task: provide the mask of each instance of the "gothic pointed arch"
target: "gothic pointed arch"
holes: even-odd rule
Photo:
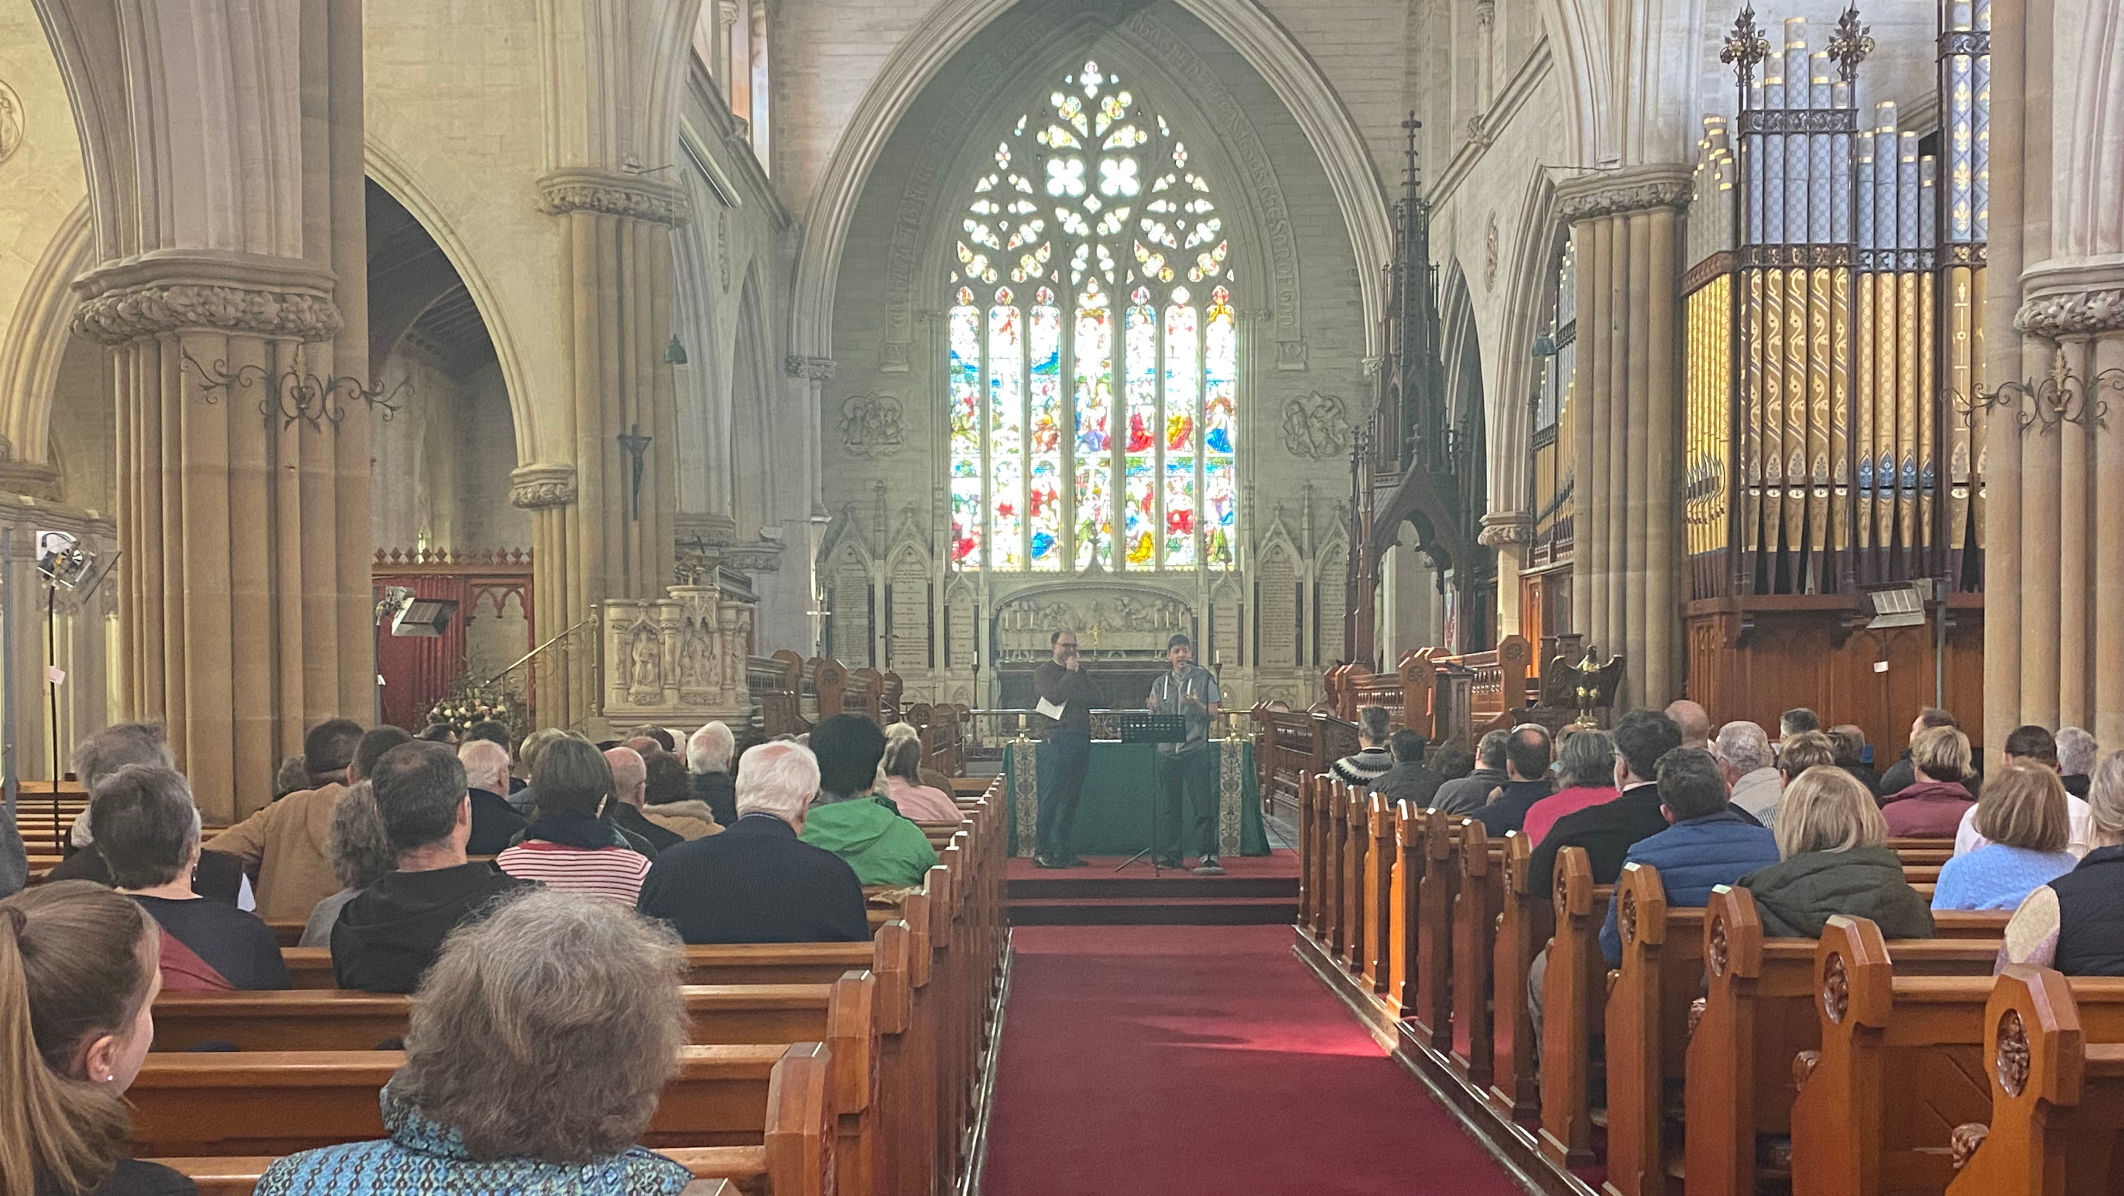
[[[801,356],[832,356],[835,282],[865,186],[895,128],[931,81],[988,25],[1014,6],[1012,0],[965,0],[936,7],[890,56],[856,110],[859,115],[843,133],[810,204],[805,223],[808,232],[797,265],[793,305],[792,350]],[[1365,328],[1375,328],[1384,303],[1376,271],[1391,255],[1392,236],[1385,202],[1362,134],[1309,57],[1255,0],[1180,0],[1182,6],[1227,40],[1264,78],[1290,110],[1321,159],[1356,252]]]

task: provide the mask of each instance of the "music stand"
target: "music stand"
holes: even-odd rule
[[[1129,744],[1142,743],[1157,744],[1185,742],[1188,737],[1187,721],[1185,715],[1152,713],[1145,711],[1122,711],[1111,715],[1119,742]],[[1147,846],[1130,857],[1114,869],[1117,874],[1147,854],[1153,858],[1154,877],[1163,874],[1157,855],[1157,813],[1161,795],[1154,791],[1152,800],[1149,804],[1149,837]]]

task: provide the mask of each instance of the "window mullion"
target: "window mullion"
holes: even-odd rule
[[[992,324],[994,307],[992,299],[989,303],[977,306],[981,334],[978,347],[980,364],[976,397],[980,433],[982,492],[981,522],[983,531],[981,547],[981,567],[984,572],[993,568],[993,549],[996,527],[994,519],[993,430],[993,390],[991,348]]]
[[[1167,420],[1166,365],[1168,352],[1166,312],[1170,310],[1170,296],[1164,304],[1152,307],[1152,319],[1155,333],[1154,370],[1155,416],[1152,429],[1153,469],[1152,474],[1154,562],[1162,569],[1166,564],[1166,529],[1167,525],[1165,457]]]
[[[1077,401],[1075,352],[1078,326],[1075,298],[1065,293],[1058,297],[1061,308],[1061,322],[1058,337],[1061,358],[1058,381],[1058,435],[1060,443],[1060,470],[1056,490],[1063,505],[1060,530],[1061,554],[1057,569],[1064,571],[1074,570],[1077,550],[1076,448],[1079,416]]]

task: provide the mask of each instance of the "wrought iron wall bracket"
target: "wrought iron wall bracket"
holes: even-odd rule
[[[204,400],[212,405],[242,389],[260,388],[259,410],[269,423],[277,418],[284,432],[300,421],[321,432],[327,423],[336,428],[344,419],[350,404],[361,401],[388,423],[402,407],[411,380],[405,378],[387,391],[382,386],[366,387],[353,375],[322,376],[306,368],[299,348],[293,364],[277,373],[257,364],[247,364],[230,371],[227,359],[218,357],[210,368],[187,350],[183,362],[196,374]]]
[[[2011,409],[2018,432],[2025,436],[2032,428],[2047,436],[2067,424],[2083,428],[2106,429],[2109,404],[2106,394],[2124,395],[2124,367],[2110,367],[2086,379],[2067,368],[2062,350],[2054,356],[2051,372],[2040,380],[2011,380],[1967,400],[1958,393],[1952,396],[1957,409],[1969,423],[1997,408]]]

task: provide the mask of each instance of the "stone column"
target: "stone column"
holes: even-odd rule
[[[1496,639],[1521,633],[1521,613],[1519,597],[1520,576],[1525,569],[1532,535],[1532,516],[1522,511],[1485,513],[1478,539],[1480,543],[1494,547],[1497,552],[1496,573],[1498,581]]]
[[[1575,579],[1580,629],[1602,653],[1622,653],[1628,660],[1620,705],[1662,705],[1681,693],[1680,603],[1683,591],[1678,546],[1679,362],[1674,353],[1679,277],[1674,265],[1677,224],[1690,190],[1686,166],[1638,166],[1574,180],[1559,188],[1560,211],[1585,249],[1578,272],[1580,327],[1574,446],[1575,504],[1579,543]]]
[[[590,615],[607,598],[657,598],[674,582],[677,424],[674,379],[663,355],[672,330],[670,231],[687,213],[681,189],[640,175],[570,168],[540,180],[540,208],[564,223],[561,282],[573,308],[566,334],[571,366],[568,449],[573,476],[564,482],[552,464],[519,469],[513,500],[535,511],[535,587],[539,635],[549,637]],[[537,696],[539,721],[574,728],[597,706],[594,651],[570,648],[563,685],[541,680]]]
[[[2114,416],[2124,401],[2124,226],[2114,198],[2124,186],[2124,76],[2090,70],[2060,71],[2060,65],[2115,61],[2124,51],[2124,17],[2111,4],[2057,5],[2051,0],[2004,0],[1993,8],[1991,145],[1985,386],[2063,387],[2062,396],[1999,392],[1988,416],[1984,741],[1990,754],[2019,723],[2085,726],[2108,748],[2124,740],[2124,633],[2115,616],[2114,597],[2124,585],[2124,434]],[[2070,92],[2053,94],[2053,80],[2072,79]]]

